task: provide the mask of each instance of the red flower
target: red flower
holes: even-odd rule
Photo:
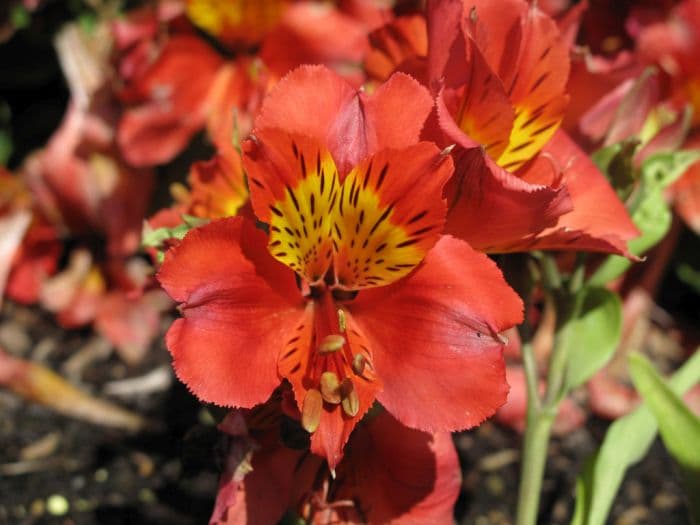
[[[326,68],[308,67],[295,71],[276,88],[264,104],[254,140],[247,143],[245,160],[254,212],[269,227],[269,237],[242,218],[225,219],[191,231],[180,244],[167,253],[158,278],[184,314],[168,331],[167,340],[177,374],[202,399],[226,406],[249,407],[265,401],[284,378],[292,384],[304,427],[312,433],[311,448],[335,466],[352,429],[376,399],[404,424],[431,432],[472,427],[491,415],[505,401],[506,388],[499,332],[520,322],[522,303],[504,281],[495,264],[457,239],[441,236],[446,209],[441,190],[451,174],[451,160],[430,143],[413,144],[430,106],[428,94],[407,76],[394,76],[371,97],[356,92]],[[416,112],[401,112],[397,124],[386,119],[394,108],[408,103]],[[288,124],[284,130],[267,125]]]
[[[320,459],[302,450],[289,449],[279,441],[282,413],[269,403],[262,407],[244,414],[239,411],[232,412],[220,427],[233,437],[211,524],[224,525],[254,523],[262,525],[277,523],[289,508],[310,524],[322,525],[334,523],[404,524],[415,523],[449,523],[452,519],[452,508],[460,487],[460,471],[457,457],[449,432],[432,435],[404,427],[383,410],[360,425],[348,444],[346,456],[338,466],[334,478]]]
[[[437,91],[438,129],[446,143],[455,143],[456,175],[447,193],[451,206],[446,231],[461,237],[478,249],[497,252],[520,251],[534,249],[570,249],[628,254],[626,242],[638,234],[624,207],[602,175],[584,153],[559,129],[568,101],[566,86],[569,71],[568,44],[551,18],[523,0],[510,0],[496,3],[483,0],[435,0],[428,7],[428,76]]]

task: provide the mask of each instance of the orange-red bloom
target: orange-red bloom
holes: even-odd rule
[[[446,230],[465,239],[478,249],[497,252],[536,249],[570,249],[628,254],[626,242],[638,233],[614,191],[589,159],[559,128],[568,100],[566,85],[569,70],[568,45],[552,19],[524,0],[509,0],[497,3],[479,0],[438,0],[429,3],[428,14],[429,53],[427,58],[428,78],[437,93],[438,128],[446,143],[455,143],[456,174],[447,193],[451,207]]]
[[[449,433],[430,434],[405,427],[384,411],[369,418],[359,426],[348,444],[346,456],[338,466],[334,478],[320,458],[308,454],[306,450],[294,450],[286,447],[280,440],[282,413],[269,403],[251,411],[233,411],[219,427],[233,436],[225,472],[222,478],[211,524],[222,525],[254,523],[263,525],[277,523],[289,508],[309,524],[322,525],[341,523],[394,524],[423,523],[449,523],[452,519],[452,508],[460,487],[460,473],[458,459]]]
[[[455,430],[479,424],[504,402],[506,394],[500,332],[520,322],[522,305],[493,262],[456,239],[441,235],[446,210],[442,187],[452,173],[451,158],[430,143],[415,143],[431,103],[426,91],[407,76],[395,75],[372,96],[356,92],[337,75],[322,67],[302,67],[283,79],[264,104],[253,139],[246,144],[245,160],[254,212],[268,227],[268,235],[243,218],[224,219],[191,231],[166,257],[158,277],[165,290],[180,304],[183,317],[173,324],[166,338],[178,376],[202,399],[226,406],[250,407],[266,400],[283,378],[291,383],[304,426],[311,434],[311,450],[326,457],[334,468],[352,429],[376,398],[405,425],[429,431]],[[408,102],[415,111],[391,113]]]

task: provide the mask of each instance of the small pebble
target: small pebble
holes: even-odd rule
[[[30,508],[30,512],[32,516],[40,516],[44,513],[45,509],[45,504],[43,500],[39,499],[32,501]]]
[[[67,514],[70,507],[68,500],[62,495],[54,494],[49,497],[46,502],[46,506],[48,513],[54,516],[62,516]]]
[[[520,455],[518,450],[512,449],[506,449],[488,455],[482,458],[479,464],[479,469],[488,472],[499,470],[506,466],[518,461]]]
[[[644,499],[644,489],[640,482],[634,480],[630,480],[625,488],[625,492],[628,497],[631,501],[635,503],[641,503]]]
[[[81,476],[77,476],[71,479],[71,486],[74,490],[78,491],[84,488],[86,483],[85,477]]]
[[[636,505],[624,511],[620,517],[615,521],[615,525],[637,525],[646,522],[650,511],[642,505]]]
[[[18,356],[24,356],[32,345],[32,341],[26,331],[26,327],[14,321],[8,321],[0,324],[0,343],[8,353]]]
[[[18,505],[13,508],[13,513],[16,518],[23,518],[26,516],[27,512],[24,506],[20,505]]]
[[[108,471],[103,468],[99,468],[101,469],[96,470],[94,474],[94,479],[95,481],[100,483],[104,482],[108,479],[109,475]]]
[[[486,487],[490,494],[495,496],[499,496],[503,494],[505,489],[505,485],[504,481],[502,477],[497,475],[490,475],[485,478]]]
[[[680,505],[680,501],[679,497],[671,493],[665,492],[661,492],[654,496],[652,503],[652,506],[657,509],[666,510],[671,509]]]
[[[96,506],[86,499],[80,498],[74,502],[74,508],[79,512],[87,512],[93,510]]]
[[[139,491],[138,497],[139,501],[146,503],[152,503],[157,501],[157,497],[155,493],[151,489],[147,488],[144,488]]]

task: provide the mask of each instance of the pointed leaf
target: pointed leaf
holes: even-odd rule
[[[700,419],[692,413],[678,395],[674,393],[659,375],[648,360],[640,354],[632,354],[629,361],[630,371],[635,386],[654,415],[664,444],[681,469],[683,481],[689,498],[692,519],[696,523],[700,523],[700,446]]]
[[[571,524],[580,525],[601,525],[605,523],[616,494],[622,482],[626,469],[638,462],[645,456],[655,437],[657,428],[653,415],[646,406],[641,406],[629,415],[619,419],[610,426],[600,449],[587,463],[577,480],[577,500],[575,513]],[[700,352],[696,352],[673,376],[669,382],[670,389],[677,394],[684,393],[700,380]]]
[[[567,329],[567,340],[571,346],[569,350],[565,386],[565,392],[584,383],[610,360],[617,346],[621,335],[622,319],[621,302],[616,294],[603,288],[587,288],[584,293],[582,312],[578,318],[572,321]]]

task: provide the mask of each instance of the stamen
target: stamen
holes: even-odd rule
[[[337,310],[339,329],[341,333],[346,331],[346,319],[345,315],[344,310],[340,309]]]
[[[343,410],[348,416],[352,417],[356,416],[359,411],[359,398],[351,379],[345,378],[341,384],[339,389],[342,400],[341,405]]]
[[[363,354],[357,354],[353,356],[351,366],[353,370],[357,375],[361,375],[363,372],[366,364],[366,360]]]
[[[306,394],[303,402],[301,418],[302,426],[307,432],[312,433],[316,431],[320,423],[320,420],[323,407],[323,398],[321,392],[315,389],[310,389]]]
[[[331,371],[327,371],[322,374],[320,380],[320,391],[324,401],[333,404],[341,404],[340,383],[337,375]]]
[[[342,349],[345,344],[345,339],[342,335],[336,334],[332,334],[325,337],[321,343],[319,347],[319,353],[324,354],[331,353]]]

